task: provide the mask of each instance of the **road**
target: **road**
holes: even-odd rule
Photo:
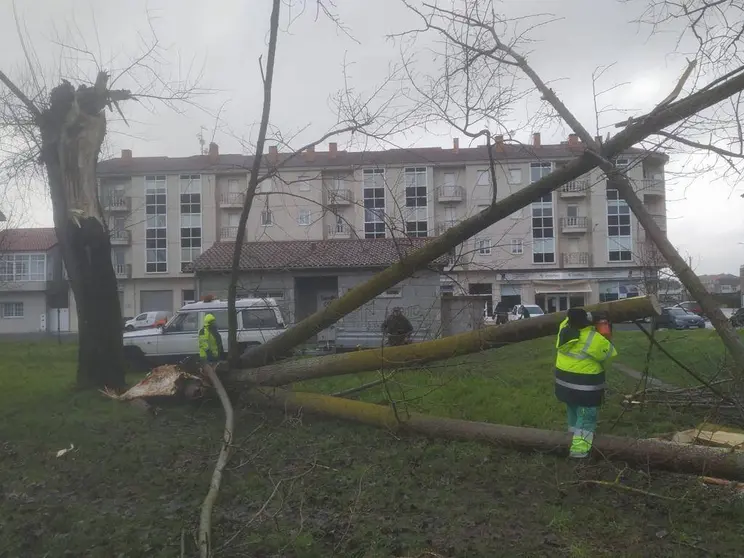
[[[630,331],[637,330],[637,325],[630,323],[623,323],[619,324],[613,324],[613,329],[619,331]],[[727,308],[722,308],[721,310],[727,318],[731,317],[736,310]],[[706,320],[706,329],[714,329],[710,321]],[[645,326],[649,326],[646,323]]]

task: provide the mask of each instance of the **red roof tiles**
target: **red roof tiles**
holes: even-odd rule
[[[240,263],[240,269],[244,271],[255,270],[275,270],[341,268],[383,268],[399,261],[401,257],[423,246],[431,239],[424,238],[377,239],[270,241],[245,243],[242,248]],[[218,242],[193,261],[193,269],[197,272],[205,272],[228,271],[231,266],[235,242]],[[439,258],[434,265],[440,267],[446,264],[447,258]]]
[[[13,228],[0,231],[0,252],[46,252],[57,244],[57,240],[54,228]]]

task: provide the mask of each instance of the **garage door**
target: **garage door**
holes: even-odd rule
[[[152,291],[140,291],[140,312],[157,311],[166,311],[173,312],[173,290],[154,290]]]

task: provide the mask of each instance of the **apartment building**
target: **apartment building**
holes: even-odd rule
[[[17,228],[0,231],[0,334],[18,334],[40,332],[62,332],[77,331],[77,316],[73,297],[64,274],[62,260],[54,229],[50,228]]]
[[[570,161],[585,149],[574,134],[561,144],[543,145],[537,133],[527,145],[510,145],[497,138],[493,153],[497,164],[495,189],[489,171],[486,147],[461,148],[456,138],[451,148],[422,148],[359,152],[342,151],[332,142],[326,151],[310,150],[294,157],[270,147],[266,167],[279,169],[277,175],[261,184],[247,223],[247,242],[422,237],[435,236],[487,207],[493,199],[502,200]],[[452,252],[450,264],[441,277],[441,293],[481,295],[489,308],[500,301],[505,304],[538,303],[547,311],[563,310],[571,306],[637,295],[662,264],[633,215],[599,171],[592,171],[484,231]],[[233,241],[235,236],[251,164],[251,157],[221,154],[214,143],[207,154],[181,158],[135,157],[126,149],[120,157],[99,163],[101,198],[111,226],[115,268],[120,279],[124,316],[153,309],[174,309],[199,294],[188,264],[216,243]],[[666,228],[664,169],[667,156],[631,148],[614,161],[627,175],[662,229]]]

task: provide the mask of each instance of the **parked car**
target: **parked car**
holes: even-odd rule
[[[538,305],[530,304],[521,304],[513,307],[513,308],[509,316],[510,321],[516,320],[523,319],[525,310],[528,312],[529,317],[535,317],[539,316],[544,315],[544,311]]]
[[[679,303],[674,306],[680,308],[689,313],[693,313],[699,316],[703,316],[703,312],[701,307],[699,303],[695,301],[687,301]]]
[[[182,307],[169,322],[162,327],[123,333],[124,353],[129,363],[139,369],[166,363],[175,364],[189,357],[198,356],[198,333],[203,324],[204,316],[209,313],[213,314],[223,342],[224,351],[228,351],[228,321],[226,300],[213,300],[188,304]],[[259,345],[283,332],[286,328],[284,319],[275,300],[270,298],[262,299],[240,299],[235,302],[238,316],[238,342],[242,352],[252,346]]]
[[[730,319],[731,325],[734,327],[744,327],[744,308],[740,308],[734,312]]]
[[[124,327],[125,331],[131,331],[162,326],[169,320],[172,314],[171,312],[163,311],[151,311],[149,312],[145,312],[125,322]]]
[[[693,328],[705,328],[705,321],[701,316],[687,311],[677,306],[674,307],[663,308],[661,315],[657,317],[656,324],[656,328],[684,329]]]

